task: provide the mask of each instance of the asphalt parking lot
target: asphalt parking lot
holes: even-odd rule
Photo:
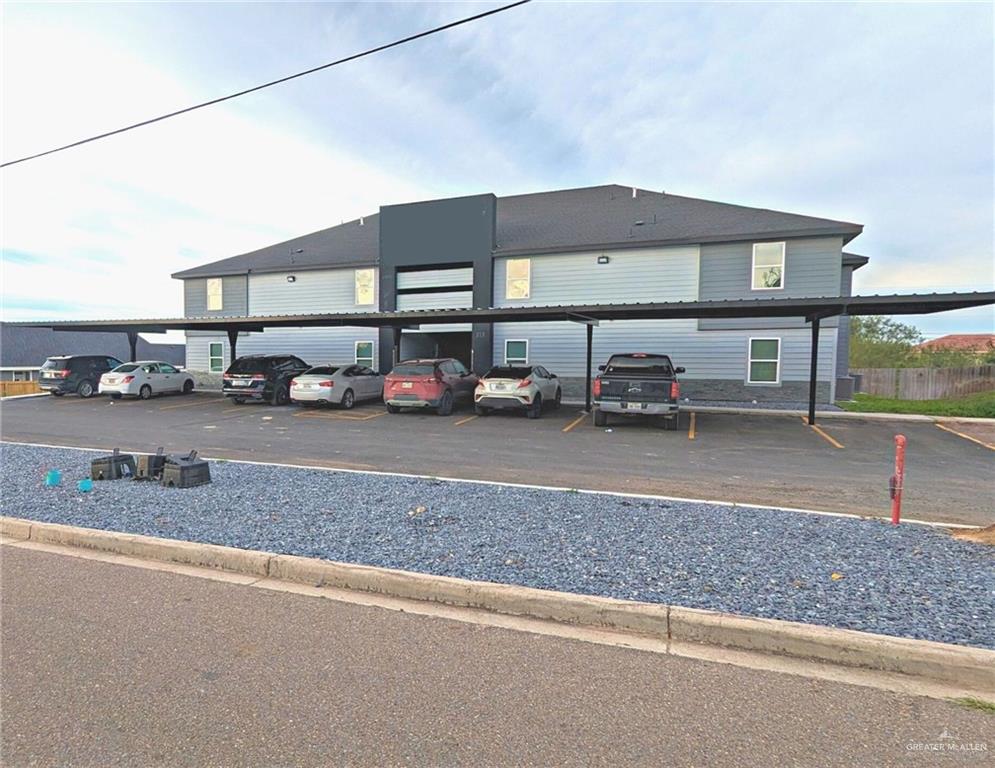
[[[797,416],[684,413],[679,431],[667,431],[633,419],[600,429],[575,408],[565,406],[534,421],[512,413],[478,417],[464,409],[444,418],[425,411],[388,415],[380,403],[364,404],[349,412],[251,404],[237,405],[215,394],[199,393],[140,401],[36,397],[5,401],[0,408],[0,436],[3,440],[86,447],[181,451],[195,448],[206,456],[629,492],[794,507],[872,515],[889,515],[888,479],[893,472],[894,434],[903,433],[908,441],[903,514],[907,518],[978,525],[995,523],[995,428],[988,425],[966,425],[853,419],[823,419],[815,430]]]

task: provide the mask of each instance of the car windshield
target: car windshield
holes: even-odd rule
[[[484,377],[486,379],[492,379],[496,378],[507,379],[524,379],[531,375],[534,370],[530,367],[505,366],[492,368]]]
[[[228,371],[237,374],[250,374],[265,373],[269,370],[270,362],[269,358],[241,358],[234,361]]]
[[[67,367],[69,363],[68,358],[48,358],[42,366],[42,370],[61,370]]]
[[[120,365],[113,369],[113,372],[118,373],[127,373],[136,370],[139,366],[135,364],[130,363]]]
[[[392,373],[403,376],[428,376],[433,374],[435,369],[433,363],[402,363],[394,366]]]
[[[609,361],[604,372],[612,374],[654,374],[673,375],[670,359],[666,356],[652,355],[615,355]]]
[[[307,375],[311,374],[318,375],[333,375],[339,370],[340,366],[315,366],[305,371],[303,375]]]

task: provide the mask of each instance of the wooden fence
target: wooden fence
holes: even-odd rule
[[[853,369],[853,373],[863,376],[859,391],[869,394],[906,400],[927,400],[962,396],[974,393],[995,390],[995,365],[951,368],[903,368]]]
[[[36,381],[0,381],[0,397],[38,393],[40,390]]]

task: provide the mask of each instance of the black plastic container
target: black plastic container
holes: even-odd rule
[[[160,446],[155,454],[140,454],[137,458],[137,469],[135,477],[136,480],[160,480],[162,476],[167,457],[163,454],[163,448]]]
[[[187,457],[177,457],[169,456],[163,468],[161,483],[165,487],[187,488],[206,484],[211,482],[209,466],[207,461],[197,458],[197,451],[191,451]]]
[[[112,455],[93,459],[91,463],[91,479],[96,480],[112,480],[125,478],[130,479],[136,476],[136,463],[133,455],[120,453],[119,449],[115,448]]]

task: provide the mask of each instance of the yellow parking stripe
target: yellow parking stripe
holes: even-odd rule
[[[940,429],[977,444],[989,449],[995,451],[995,445],[990,444],[972,436],[963,433],[946,426],[936,421],[936,426]]]
[[[196,407],[206,405],[216,405],[221,404],[225,401],[223,398],[214,398],[200,402],[192,402],[182,403],[164,406],[161,406],[158,410],[162,411],[167,410],[182,408]]]
[[[695,439],[696,429],[696,413],[692,411],[690,414],[690,422],[688,435],[688,439],[693,440]]]
[[[478,418],[478,415],[473,415],[462,419],[454,423],[453,426],[459,426],[465,424]]]
[[[818,434],[836,448],[839,449],[843,449],[844,445],[840,443],[834,438],[821,429],[819,426],[812,424],[808,424],[807,417],[802,417],[802,421],[811,429]]]
[[[586,418],[587,418],[587,414],[582,414],[569,424],[562,429],[562,432],[569,432],[577,426]]]

